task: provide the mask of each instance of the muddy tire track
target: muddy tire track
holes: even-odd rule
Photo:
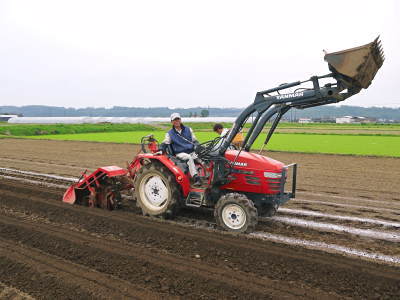
[[[333,297],[352,296],[361,297],[369,294],[369,286],[375,286],[379,295],[394,295],[398,293],[399,279],[398,269],[360,261],[330,254],[266,242],[249,240],[245,238],[222,233],[182,227],[166,222],[142,217],[129,212],[110,212],[66,205],[54,200],[59,191],[46,191],[43,187],[25,186],[17,188],[23,184],[12,182],[2,182],[0,188],[3,192],[0,197],[2,205],[25,216],[22,220],[2,209],[1,237],[11,240],[86,267],[125,280],[137,275],[140,279],[132,281],[139,282],[152,292],[160,291],[170,295],[190,297],[230,297],[229,291],[235,290],[239,298],[280,297],[287,295],[294,297]],[[140,254],[143,248],[158,254],[151,259]],[[183,259],[168,263],[168,259],[177,258]],[[132,255],[122,254],[126,246],[126,252],[132,251]],[[112,247],[108,238],[116,240]],[[161,265],[156,263],[157,256],[160,262],[166,262]],[[194,258],[197,253],[201,259]],[[94,235],[96,239],[88,241]],[[179,265],[182,269],[177,269],[175,265]],[[35,214],[42,218],[34,218]],[[300,286],[303,293],[298,292]]]

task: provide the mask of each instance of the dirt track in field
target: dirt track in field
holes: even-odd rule
[[[241,299],[258,298],[397,298],[400,294],[400,264],[389,265],[334,253],[261,240],[252,236],[235,236],[212,229],[191,227],[186,220],[194,219],[194,227],[213,222],[210,213],[184,212],[175,222],[142,217],[131,202],[125,201],[123,210],[113,212],[66,205],[60,202],[63,189],[56,185],[67,184],[61,180],[47,180],[55,185],[50,187],[34,184],[35,176],[8,174],[30,182],[6,179],[4,171],[0,176],[0,283],[3,290],[36,298],[60,299],[69,297],[75,299],[102,298],[114,299],[127,298],[237,298]],[[270,156],[286,163],[299,162],[299,198],[290,204],[274,219],[261,221],[256,232],[338,245],[400,258],[399,242],[381,237],[369,237],[370,232],[381,234],[392,233],[395,239],[400,230],[400,199],[397,192],[400,175],[400,159],[322,155],[289,154],[274,152]],[[77,176],[82,168],[94,169],[99,166],[113,164],[123,166],[125,161],[133,157],[136,150],[133,146],[95,143],[21,140],[0,140],[0,167],[67,176]],[[350,232],[333,229],[310,228],[286,223],[294,218],[332,225],[345,226]],[[341,220],[342,216],[368,219],[370,223],[351,220]],[[318,217],[302,214],[311,212],[323,214]],[[350,233],[355,229],[365,230],[359,235]]]
[[[298,187],[300,197],[302,192],[322,193],[328,195],[350,196],[359,198],[383,200],[395,203],[400,203],[400,197],[398,190],[400,183],[400,158],[364,157],[337,155],[309,154],[274,152],[265,152],[264,154],[285,163],[297,162],[299,166]],[[79,142],[25,140],[21,139],[1,139],[0,144],[0,166],[33,171],[72,176],[77,176],[85,169],[93,170],[99,166],[114,165],[125,167],[127,162],[131,160],[139,150],[138,146],[123,144]]]

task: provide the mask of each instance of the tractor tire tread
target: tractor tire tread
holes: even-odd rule
[[[169,219],[174,217],[177,213],[180,207],[179,202],[181,195],[179,187],[173,175],[170,170],[163,165],[157,161],[146,164],[141,167],[137,173],[135,184],[135,191],[140,190],[138,185],[140,181],[140,177],[144,174],[152,171],[156,171],[162,174],[168,182],[171,193],[171,199],[168,200],[169,202],[164,212],[160,214],[154,214],[146,208],[146,206],[141,203],[140,196],[136,193],[135,197],[136,199],[136,205],[141,208],[143,215],[146,216],[156,217],[164,219]]]
[[[255,230],[255,228],[258,222],[258,214],[257,209],[254,205],[253,201],[246,196],[242,194],[238,193],[229,193],[222,196],[217,202],[215,206],[214,212],[214,216],[218,226],[228,231],[240,232],[245,233],[249,233]],[[244,208],[246,212],[248,217],[247,226],[244,227],[243,230],[233,230],[227,227],[222,220],[221,214],[220,214],[224,206],[229,203],[235,203],[240,205]]]

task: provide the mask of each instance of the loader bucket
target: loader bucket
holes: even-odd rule
[[[63,197],[63,202],[71,204],[74,204],[76,200],[75,188],[74,185],[72,186],[70,186],[64,194]]]
[[[375,75],[382,65],[384,60],[384,55],[379,37],[372,42],[362,46],[331,53],[327,53],[324,57],[325,61],[328,62],[329,68],[335,75],[339,74],[339,78],[344,79],[345,85],[349,88],[355,87],[356,88],[368,88]]]

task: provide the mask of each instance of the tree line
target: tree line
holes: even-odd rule
[[[236,117],[242,112],[244,108],[225,108],[209,107],[179,108],[157,107],[146,108],[142,107],[129,107],[115,106],[111,108],[96,108],[92,107],[80,108],[70,108],[51,106],[33,105],[31,106],[0,106],[0,114],[17,114],[29,117],[76,117],[80,116],[99,117],[168,117],[173,112],[178,112],[184,117]],[[285,115],[285,119],[314,118],[323,118],[327,119],[345,116],[358,116],[388,120],[400,120],[400,108],[376,107],[340,106],[323,106],[302,110],[291,110]]]

